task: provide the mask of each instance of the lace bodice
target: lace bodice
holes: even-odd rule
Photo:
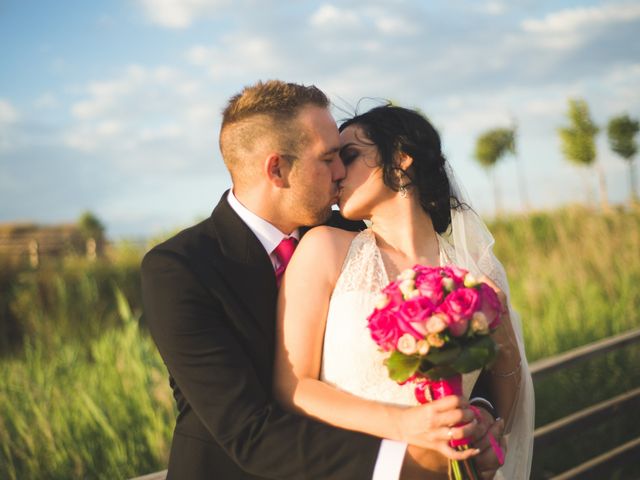
[[[418,403],[413,394],[414,387],[411,383],[401,386],[389,379],[387,370],[383,363],[386,354],[380,351],[371,338],[367,326],[367,316],[373,311],[376,295],[389,281],[372,229],[367,229],[355,236],[349,249],[330,301],[325,332],[321,372],[321,380],[340,389],[364,398],[386,403],[402,405],[414,405]],[[439,236],[440,256],[440,265],[455,263],[455,252],[445,239]],[[463,375],[463,392],[468,396],[477,378],[479,372]]]

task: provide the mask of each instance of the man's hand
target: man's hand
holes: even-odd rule
[[[475,464],[482,479],[485,480],[491,480],[495,475],[497,470],[500,466],[498,458],[491,445],[489,438],[489,434],[493,436],[500,446],[506,455],[506,443],[503,437],[504,427],[504,420],[500,419],[494,420],[490,413],[482,408],[478,408],[481,417],[478,419],[479,427],[477,430],[478,433],[473,442],[473,446],[479,449],[481,453],[474,458]]]

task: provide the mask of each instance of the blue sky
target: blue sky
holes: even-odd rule
[[[517,121],[519,154],[533,208],[542,209],[585,200],[585,181],[595,184],[595,177],[568,164],[561,154],[556,129],[564,123],[568,97],[587,99],[594,120],[603,126],[612,115],[624,112],[640,117],[640,2],[620,1],[355,0],[342,2],[253,0],[115,0],[111,2],[0,0],[0,221],[72,222],[86,209],[92,210],[106,223],[110,237],[155,235],[208,215],[229,182],[216,145],[220,112],[227,98],[257,79],[277,78],[318,85],[340,106],[351,112],[361,97],[387,98],[423,110],[441,131],[445,150],[479,210],[489,216],[493,211],[492,189],[486,174],[473,161],[474,141],[483,130]],[[599,161],[606,174],[610,200],[623,203],[629,194],[626,164],[609,151],[604,133],[598,139]],[[496,170],[504,208],[516,211],[522,207],[517,189],[515,160],[507,159]]]

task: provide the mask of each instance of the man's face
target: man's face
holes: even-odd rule
[[[338,182],[345,176],[345,169],[339,155],[340,145],[339,133],[335,122],[328,109],[312,106],[304,108],[298,115],[298,126],[306,133],[308,140],[305,146],[301,147],[296,159],[293,163],[289,178],[289,190],[285,208],[290,214],[291,221],[298,225],[316,225],[325,221],[331,215],[331,206],[337,203],[338,195]]]

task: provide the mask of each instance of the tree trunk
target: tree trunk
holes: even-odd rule
[[[517,157],[514,157],[516,162],[519,192],[520,193],[521,205],[525,212],[530,210],[530,206],[527,191],[523,165],[522,160]]]
[[[636,184],[635,170],[635,166],[632,158],[629,161],[629,170],[630,188],[630,192],[631,204],[635,204],[638,200],[638,196]]]
[[[589,208],[595,208],[595,196],[592,181],[593,181],[592,172],[588,167],[584,166],[579,166],[580,175],[583,181],[586,198],[586,203]]]
[[[602,165],[598,163],[596,166],[598,177],[599,193],[601,208],[603,211],[607,211],[609,208],[608,194],[607,191],[606,179]]]
[[[494,196],[495,216],[497,219],[501,213],[501,207],[500,192],[498,183],[496,177],[495,170],[495,166],[491,168],[489,174],[490,178],[493,185]]]

